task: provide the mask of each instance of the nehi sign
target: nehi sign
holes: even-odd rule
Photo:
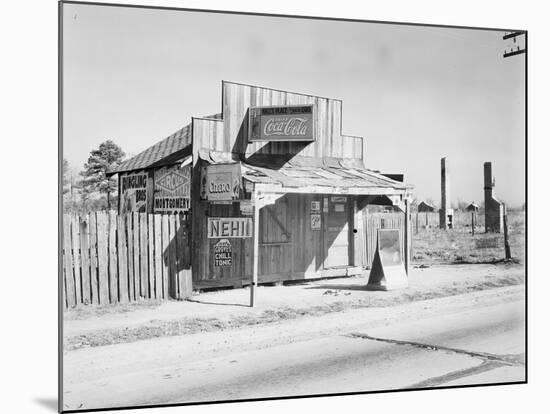
[[[226,217],[221,217],[217,218],[208,218],[207,238],[243,238],[252,237],[253,224],[251,218]]]
[[[253,107],[249,109],[249,141],[314,141],[314,105],[303,105],[301,106],[281,106],[259,107]]]

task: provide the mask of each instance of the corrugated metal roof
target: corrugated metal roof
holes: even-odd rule
[[[400,193],[411,188],[403,183],[398,181],[393,180],[382,175],[363,168],[355,167],[331,166],[313,167],[300,167],[287,164],[280,168],[276,169],[272,169],[243,163],[242,174],[244,178],[254,183],[273,184],[286,188],[297,187],[327,187],[345,189],[351,194],[358,192],[357,189],[382,189],[395,190]]]

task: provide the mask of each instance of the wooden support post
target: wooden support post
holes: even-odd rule
[[[409,248],[410,228],[410,220],[409,203],[406,197],[404,201],[405,203],[405,214],[404,237],[404,254],[405,270],[408,277],[409,274],[409,257],[410,253]]]
[[[255,299],[258,277],[258,268],[259,262],[258,258],[259,254],[259,213],[260,205],[255,189],[252,192],[252,199],[254,215],[253,224],[253,264],[251,280],[250,291],[250,307],[254,307],[255,303]]]
[[[511,258],[511,251],[508,238],[507,214],[506,208],[505,204],[503,207],[504,211],[503,218],[504,235],[505,255],[506,260],[510,260]]]
[[[418,234],[419,219],[418,215],[419,217],[419,213],[417,211],[416,216],[416,223],[415,223],[416,225],[415,234]]]
[[[475,213],[476,212],[472,211],[471,216],[471,227],[472,236],[474,236],[475,232]]]

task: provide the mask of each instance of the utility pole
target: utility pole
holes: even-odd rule
[[[503,40],[507,40],[512,39],[505,47],[503,57],[505,58],[517,55],[526,53],[527,48],[526,47],[526,31],[515,31],[513,32],[505,32],[505,35],[503,36]]]

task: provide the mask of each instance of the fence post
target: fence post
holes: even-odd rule
[[[84,218],[80,218],[79,223],[80,244],[81,254],[81,266],[82,288],[82,303],[87,304],[91,303],[90,262],[89,233],[89,224],[90,220],[87,214]]]
[[[116,213],[112,210],[108,212],[109,224],[109,236],[108,240],[109,248],[108,255],[109,253],[109,291],[110,303],[116,303],[119,301],[118,286],[118,282],[117,241],[117,220]]]
[[[507,215],[506,205],[503,205],[504,212],[503,217],[504,237],[505,252],[505,256],[506,260],[510,260],[511,258],[511,252],[508,237]]]
[[[65,278],[65,282],[67,305],[68,307],[72,307],[76,304],[75,287],[74,277],[73,270],[72,249],[71,238],[71,217],[67,214],[63,214],[63,237],[64,241],[63,245],[64,249],[64,260]]]
[[[409,273],[409,240],[410,236],[409,232],[410,230],[409,225],[410,227],[409,213],[410,215],[409,208],[409,204],[407,199],[406,197],[404,201],[405,203],[405,212],[404,235],[404,244],[405,266],[405,270],[408,277]]]

